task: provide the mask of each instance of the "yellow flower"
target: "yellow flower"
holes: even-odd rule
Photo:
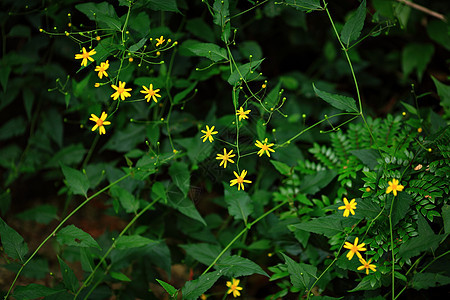
[[[260,149],[257,154],[260,156],[262,156],[263,153],[264,155],[264,150],[269,158],[270,156],[270,152],[268,151],[274,152],[276,151],[270,148],[271,147],[274,145],[273,143],[267,144],[268,139],[266,138],[264,141],[264,145],[261,141],[257,140],[255,144],[255,146],[256,146],[262,149]]]
[[[361,262],[362,266],[358,267],[357,270],[361,270],[366,269],[366,273],[368,276],[369,272],[369,269],[375,272],[376,272],[376,265],[370,264],[372,260],[373,259],[368,259],[370,260],[366,262],[363,258],[360,258],[359,261]]]
[[[397,197],[397,191],[401,192],[404,188],[404,186],[403,185],[399,185],[399,181],[397,179],[393,179],[393,180],[388,182],[389,186],[386,190],[386,194],[388,194],[392,191],[395,197],[396,195]]]
[[[206,300],[207,298],[208,297],[204,294],[203,293],[200,297],[201,300]]]
[[[241,295],[240,294],[239,290],[242,290],[243,288],[238,286],[240,281],[239,279],[234,279],[233,277],[232,282],[228,280],[226,284],[228,288],[229,286],[229,291],[228,289],[227,294],[229,294],[233,293],[233,297],[237,297]]]
[[[227,151],[224,147],[224,154],[217,154],[217,155],[216,159],[221,160],[220,166],[224,165],[224,168],[226,168],[227,164],[227,162],[234,163],[234,162],[231,158],[235,156],[235,154],[232,154],[233,150],[230,150],[230,151],[228,154]]]
[[[217,131],[213,131],[215,127],[216,126],[212,126],[210,129],[208,125],[206,125],[206,132],[205,130],[201,130],[202,133],[204,133],[204,135],[200,137],[203,138],[203,142],[205,142],[208,138],[211,143],[212,143],[214,139],[213,139],[212,135],[216,134],[219,132]]]
[[[101,80],[102,79],[103,75],[107,77],[108,77],[108,75],[106,71],[109,67],[109,60],[106,60],[106,62],[102,62],[101,61],[100,66],[96,66],[95,71],[98,72],[98,76]]]
[[[117,100],[119,97],[120,95],[121,100],[125,100],[126,97],[130,97],[132,95],[127,91],[131,91],[132,90],[131,88],[125,89],[125,84],[127,83],[119,81],[119,87],[115,86],[116,85],[111,85],[112,88],[116,90],[117,91],[110,96],[114,99],[112,100]]]
[[[162,35],[159,39],[157,38],[156,37],[157,42],[156,47],[158,47],[158,46],[163,44],[165,40],[164,39]]]
[[[360,255],[359,251],[365,251],[368,249],[364,248],[365,244],[366,243],[362,243],[358,245],[358,237],[356,237],[354,241],[354,244],[348,243],[350,242],[345,242],[344,248],[349,249],[349,251],[346,256],[350,261],[355,253],[359,258],[362,258],[361,253]]]
[[[251,183],[253,182],[249,180],[245,180],[244,177],[246,176],[247,172],[246,170],[243,170],[240,176],[236,171],[233,171],[233,172],[236,177],[237,178],[230,181],[230,186],[232,186],[236,184],[238,184],[238,189],[239,191],[242,187],[242,190],[244,190],[244,183]]]
[[[157,103],[157,98],[155,97],[162,97],[158,94],[157,93],[161,90],[159,89],[153,90],[153,84],[150,84],[149,88],[142,86],[144,90],[139,91],[144,94],[148,94],[145,96],[145,100],[146,98],[148,103],[151,99],[153,99],[154,102]]]
[[[357,204],[355,200],[356,199],[352,199],[349,203],[346,197],[343,198],[344,202],[344,206],[341,206],[338,208],[339,210],[344,209],[343,215],[344,217],[348,217],[350,212],[353,215],[355,215],[354,209],[356,209],[356,206]]]
[[[248,110],[244,111],[243,107],[240,107],[240,109],[236,111],[236,115],[240,116],[239,117],[239,121],[241,121],[243,119],[248,119],[248,116],[247,116],[251,111],[252,110]]]
[[[104,125],[109,125],[112,123],[109,121],[105,121],[107,117],[107,114],[104,112],[103,111],[100,118],[98,118],[95,114],[91,114],[91,118],[88,119],[97,123],[93,126],[92,131],[95,131],[98,127],[99,129],[99,134],[105,134],[106,132]]]
[[[88,52],[86,50],[84,46],[82,49],[83,54],[75,54],[75,59],[82,59],[81,66],[87,66],[87,60],[89,59],[91,62],[95,60],[91,57],[91,56],[97,53],[96,52],[95,49],[93,49]]]

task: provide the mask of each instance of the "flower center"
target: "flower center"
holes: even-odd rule
[[[266,150],[264,151],[268,150],[268,146],[265,144],[261,146],[261,149]]]
[[[82,54],[82,57],[85,58],[89,58],[90,56],[89,52],[86,52]]]
[[[351,250],[351,251],[355,253],[358,252],[358,247],[354,245],[353,246]]]
[[[244,180],[242,177],[238,177],[237,180],[238,183],[243,183],[243,179]]]
[[[121,94],[124,92],[124,88],[123,87],[119,87],[117,90],[118,93]]]
[[[96,122],[98,126],[102,126],[104,121],[102,119],[98,119]]]
[[[155,95],[155,91],[151,90],[149,90],[148,93],[148,95],[152,96]]]

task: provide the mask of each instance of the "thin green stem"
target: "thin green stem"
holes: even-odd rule
[[[57,231],[64,225],[66,221],[85,205],[91,201],[91,200],[126,178],[132,174],[130,172],[122,177],[105,187],[88,198],[77,207],[68,215],[63,219],[60,223],[44,240],[36,249],[32,254],[25,262],[21,267],[17,273],[7,293],[4,298],[6,300],[22,271],[25,267],[34,257],[42,247],[51,237],[55,236]]]
[[[394,202],[396,197],[394,196],[391,204],[389,216],[389,227],[390,231],[391,249],[392,268],[391,281],[391,287],[392,299],[395,299],[395,287],[394,282],[395,284],[395,278],[394,274],[395,270],[395,264],[394,249],[393,234],[392,217],[392,213],[394,205]]]
[[[210,265],[207,268],[202,274],[203,275],[207,273],[217,262],[221,257],[237,240],[255,224],[257,223],[268,215],[276,210],[285,204],[289,202],[288,201],[284,201],[263,214],[245,227],[240,233],[233,238],[233,240],[229,242],[227,246],[223,249]]]

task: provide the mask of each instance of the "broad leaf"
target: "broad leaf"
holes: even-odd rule
[[[288,271],[290,275],[290,279],[293,287],[297,288],[301,290],[305,290],[310,288],[316,276],[317,268],[311,265],[301,263],[297,263],[289,257],[283,253],[282,253],[287,265]]]
[[[127,236],[123,235],[125,236],[121,236],[116,240],[115,245],[116,249],[124,249],[135,248],[150,245],[154,245],[159,243],[159,242],[139,235],[135,235]]]
[[[291,175],[291,172],[292,168],[286,164],[285,163],[273,160],[270,160],[270,161],[277,171],[281,174],[287,176]]]
[[[203,243],[198,243],[196,244],[192,244],[180,245],[180,247],[184,249],[188,255],[192,256],[196,260],[203,264],[208,266],[213,262],[223,249],[219,245]],[[229,251],[224,255],[228,256]]]
[[[410,208],[410,205],[412,201],[411,197],[408,193],[402,192],[403,193],[398,193],[398,195],[394,200],[394,206],[392,212],[392,226],[395,226],[400,220],[406,216]]]
[[[405,78],[416,68],[418,80],[421,80],[424,72],[433,55],[434,51],[434,47],[431,43],[423,44],[414,43],[410,43],[402,50],[402,66]]]
[[[442,207],[442,216],[444,225],[444,229],[446,234],[450,234],[450,205],[447,205],[447,204]]]
[[[269,277],[269,275],[258,265],[252,261],[246,258],[237,255],[233,255],[228,257],[222,258],[215,265],[215,269],[221,272],[223,276],[234,278],[242,276],[247,276],[255,274],[260,274]]]
[[[191,52],[198,56],[205,57],[215,62],[217,62],[223,60],[228,60],[228,56],[226,50],[213,43],[203,43],[197,42],[199,43],[189,43],[191,44],[185,46],[185,50],[186,49]]]
[[[90,20],[106,24],[109,28],[117,30],[121,30],[122,25],[114,9],[113,5],[109,4],[106,2],[97,3],[90,2],[86,3],[79,4],[75,6],[78,10],[85,14]]]
[[[240,66],[239,66],[237,70],[234,66],[232,72],[228,79],[228,83],[233,86],[239,82],[241,80],[248,80],[256,78],[259,75],[254,72],[257,69],[264,59],[260,59],[262,60],[253,61]]]
[[[86,197],[87,197],[87,191],[89,187],[89,181],[86,175],[82,173],[83,172],[77,170],[61,164],[61,168],[63,173],[65,177],[65,181],[68,186],[74,195],[75,194],[82,195]]]
[[[129,277],[122,273],[118,272],[116,272],[112,271],[111,273],[110,271],[110,276],[115,279],[120,281],[127,282],[131,282],[131,279]]]
[[[442,83],[432,76],[433,77],[431,77],[436,87],[437,91],[438,94],[441,100],[441,102],[443,106],[450,107],[450,86]]]
[[[118,199],[121,205],[125,210],[128,213],[136,213],[139,208],[139,200],[135,198],[132,194],[123,188],[119,187],[120,186],[114,185],[110,190],[113,197]]]
[[[313,83],[313,88],[316,94],[322,99],[327,102],[335,108],[349,112],[358,112],[358,109],[357,109],[355,100],[352,98],[340,95],[328,93],[320,90],[316,88],[314,84]]]
[[[14,229],[9,226],[0,218],[0,235],[3,248],[6,254],[11,258],[21,260],[19,261],[24,262],[24,258],[28,251],[28,247],[21,235],[14,230]]]
[[[435,273],[416,273],[413,278],[412,282],[412,286],[413,288],[418,290],[423,289],[427,289],[431,287],[434,287],[446,285],[450,284],[450,277]]]
[[[167,194],[168,198],[167,205],[177,210],[183,214],[191,218],[200,222],[206,226],[206,223],[196,208],[194,204],[190,199],[183,195],[181,191],[173,185],[170,185]]]
[[[178,292],[178,290],[171,285],[161,280],[157,279],[156,280],[166,291],[170,296],[170,297],[174,297]]]
[[[249,215],[253,212],[254,208],[253,204],[250,197],[246,192],[237,190],[236,186],[230,187],[228,183],[223,183],[224,189],[224,197],[226,204],[227,202],[228,210],[229,214],[233,216],[236,219],[240,219],[246,222]]]
[[[72,269],[58,256],[58,260],[60,265],[60,268],[63,279],[64,286],[69,290],[73,292],[77,291],[79,287],[79,283]]]
[[[183,192],[184,196],[187,196],[188,190],[189,192],[190,182],[190,173],[188,169],[188,167],[186,163],[178,162],[173,162],[169,169],[169,173],[173,181],[178,188]]]
[[[51,288],[41,285],[33,283],[25,286],[17,286],[14,290],[14,291],[13,295],[15,299],[20,300],[28,300],[35,299],[52,295],[65,291],[65,289],[59,288]]]
[[[292,227],[306,231],[324,235],[328,237],[331,237],[343,231],[343,227],[340,220],[328,217],[320,217],[322,218],[317,218],[310,221],[291,225]]]
[[[92,236],[80,229],[73,225],[68,225],[62,229],[56,234],[56,238],[59,244],[80,247],[93,247],[101,249],[97,242],[92,238]]]
[[[210,272],[200,276],[198,279],[186,282],[185,286],[182,289],[183,299],[189,300],[194,299],[198,299],[200,296],[211,288],[221,276],[220,272]]]
[[[341,33],[341,38],[342,42],[348,46],[351,41],[355,40],[359,37],[364,24],[365,19],[366,15],[366,1],[364,0],[362,2],[356,11],[349,19],[342,28]]]

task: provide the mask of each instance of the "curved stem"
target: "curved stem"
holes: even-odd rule
[[[389,216],[389,222],[390,236],[391,244],[392,268],[391,273],[392,271],[391,278],[391,287],[392,299],[395,299],[395,286],[394,284],[395,278],[394,274],[395,270],[395,266],[394,247],[393,237],[392,218],[392,214],[394,203],[394,201],[396,197],[394,196],[391,204]]]

